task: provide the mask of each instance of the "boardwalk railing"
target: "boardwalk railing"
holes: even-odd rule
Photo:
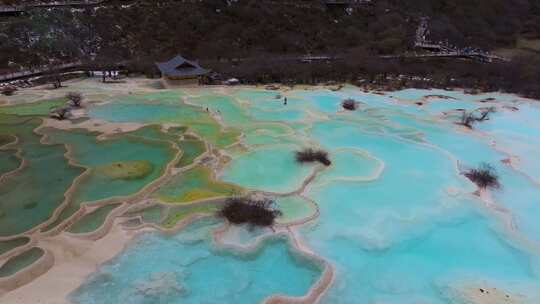
[[[27,77],[38,76],[48,72],[67,69],[81,66],[81,62],[73,62],[71,63],[67,63],[55,66],[53,68],[47,67],[43,67],[34,69],[30,69],[12,73],[0,75],[0,82],[5,82],[22,78]]]
[[[20,5],[0,5],[0,13],[8,13],[23,12],[29,9],[36,8],[44,8],[63,7],[67,7],[94,6],[102,4],[110,0],[87,0],[85,1],[58,1],[51,3],[46,3],[38,2]]]
[[[379,56],[380,58],[387,59],[415,58],[461,58],[470,59],[482,62],[492,62],[497,60],[502,61],[508,62],[509,60],[505,58],[498,56],[485,53],[481,52],[470,52],[454,51],[452,52],[429,53],[427,54],[412,54],[390,55],[385,55]]]
[[[448,43],[442,41],[438,43],[430,41],[427,37],[429,34],[428,17],[422,17],[416,32],[414,47],[422,49],[432,52],[427,54],[409,54],[401,55],[381,56],[381,58],[435,58],[440,57],[453,58],[466,58],[483,62],[492,62],[496,60],[503,61],[509,61],[508,59],[498,56],[489,54],[488,52],[469,47],[463,48],[459,48]]]
[[[107,2],[107,0],[89,0],[87,1],[59,1],[52,3],[43,3],[29,4],[24,6],[27,8],[37,8],[44,7],[46,8],[51,7],[72,6],[92,6],[101,4],[105,2]]]
[[[22,12],[24,9],[20,7],[12,6],[10,6],[0,5],[0,13],[9,13]]]

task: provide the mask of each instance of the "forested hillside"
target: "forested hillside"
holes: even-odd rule
[[[207,62],[229,72],[233,69],[226,63],[233,59],[235,72],[249,78],[264,71],[272,79],[281,75],[294,78],[303,73],[326,75],[338,72],[334,69],[315,64],[308,68],[299,66],[296,72],[286,71],[297,65],[267,67],[264,62],[276,62],[288,56],[311,54],[338,55],[346,60],[335,64],[342,69],[341,77],[354,77],[362,73],[408,73],[442,73],[433,69],[446,69],[444,79],[453,77],[478,78],[477,73],[488,73],[500,82],[507,78],[497,74],[497,69],[509,69],[505,63],[489,67],[470,68],[472,72],[452,71],[464,66],[444,61],[436,62],[379,62],[378,56],[384,54],[398,54],[412,50],[415,31],[421,17],[430,17],[430,40],[446,40],[455,45],[476,47],[493,51],[500,49],[515,57],[512,67],[531,80],[540,79],[539,67],[531,68],[530,63],[538,62],[537,42],[540,38],[540,0],[387,0],[358,1],[348,9],[341,7],[327,7],[321,1],[219,0],[195,1],[126,1],[112,0],[97,6],[49,9],[36,8],[28,10],[20,16],[2,17],[0,25],[0,68],[47,64],[52,57],[62,61],[82,60],[102,65],[122,60],[142,70],[151,68],[153,62],[178,53]],[[524,44],[534,47],[522,52],[511,52]],[[32,2],[11,0],[16,4]],[[527,66],[521,66],[519,62],[529,62]],[[521,73],[521,68],[526,68],[527,72]],[[241,62],[248,62],[244,69]]]

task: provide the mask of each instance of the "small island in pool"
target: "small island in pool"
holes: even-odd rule
[[[424,303],[447,304],[540,303],[540,207],[540,164],[536,157],[540,152],[540,101],[502,93],[467,94],[463,90],[409,89],[394,91],[372,91],[351,85],[329,86],[186,86],[162,89],[154,79],[131,78],[102,85],[97,78],[73,79],[54,91],[44,87],[26,88],[0,98],[0,303],[268,303]]]

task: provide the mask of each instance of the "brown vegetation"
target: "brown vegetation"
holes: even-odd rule
[[[66,99],[67,97],[69,101],[72,106],[76,107],[80,107],[82,102],[83,98],[82,94],[79,92],[70,92],[66,94]]]
[[[500,184],[498,180],[498,176],[496,173],[494,168],[490,165],[486,163],[482,163],[478,168],[468,170],[464,174],[467,178],[477,185],[481,189],[493,188],[497,189],[500,188]]]
[[[69,107],[63,106],[64,107],[55,108],[50,111],[49,116],[52,118],[59,120],[63,120],[65,119],[71,114],[70,109]]]
[[[266,227],[274,225],[276,218],[282,214],[281,212],[273,207],[274,201],[268,199],[262,200],[255,200],[248,198],[233,198],[228,200],[223,208],[218,212],[218,216],[226,219],[231,223],[236,225],[247,224],[251,226],[262,227]]]
[[[352,111],[356,110],[357,108],[357,102],[353,99],[348,98],[350,99],[345,99],[342,103],[342,107],[347,110]]]
[[[357,5],[352,11],[325,9],[321,1],[225,1],[219,0],[197,1],[129,1],[130,5],[123,6],[121,0],[109,1],[99,9],[87,8],[77,9],[29,10],[24,16],[4,18],[0,26],[0,69],[13,66],[29,68],[46,64],[53,58],[62,63],[80,60],[97,69],[106,70],[123,63],[129,70],[150,75],[155,75],[154,62],[167,59],[178,53],[191,58],[197,58],[206,66],[228,78],[236,77],[245,82],[315,83],[330,80],[355,82],[360,79],[370,84],[378,85],[392,82],[392,87],[471,87],[487,90],[502,90],[521,93],[531,97],[540,97],[540,55],[534,53],[505,62],[487,64],[443,59],[431,60],[417,59],[389,60],[378,58],[384,54],[399,54],[409,51],[420,16],[430,16],[430,41],[446,40],[460,47],[471,46],[493,51],[502,48],[514,48],[521,39],[534,40],[540,38],[540,2],[529,0],[510,1],[504,0],[414,0],[407,1],[387,0],[371,1],[370,5]],[[308,62],[301,62],[297,59],[305,54],[324,55],[337,59]],[[399,75],[418,76],[415,78],[399,79]],[[416,79],[428,79],[427,83]],[[55,86],[62,84],[55,80]]]
[[[297,151],[296,154],[296,158],[297,162],[301,163],[312,162],[318,162],[326,166],[330,166],[331,162],[326,151],[320,150],[314,150],[310,148],[301,151]]]
[[[493,113],[497,110],[493,107],[489,107],[491,108],[484,108],[469,112],[463,111],[462,116],[460,120],[457,124],[462,125],[470,129],[474,128],[473,127],[473,124],[487,120],[489,120],[489,114]]]

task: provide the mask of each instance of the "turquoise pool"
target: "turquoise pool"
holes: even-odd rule
[[[191,112],[180,114],[171,110],[178,95],[168,95],[163,102],[155,95],[156,102],[126,101],[97,108],[90,113],[95,118],[116,121],[137,121],[189,123],[198,113],[190,105],[220,109],[222,128],[239,131],[244,148],[240,149],[217,144],[230,158],[217,178],[249,189],[285,193],[297,190],[314,169],[312,165],[299,165],[294,160],[294,151],[303,147],[318,147],[328,151],[333,162],[332,166],[321,171],[298,196],[278,199],[278,205],[285,209],[290,222],[315,213],[305,199],[316,202],[319,217],[303,225],[291,228],[303,243],[335,268],[335,280],[321,299],[321,303],[486,304],[484,291],[496,288],[505,296],[498,303],[540,303],[540,182],[540,163],[536,156],[540,149],[540,108],[533,101],[498,93],[468,95],[458,91],[426,90],[406,90],[383,95],[363,92],[352,86],[337,92],[322,89],[282,91],[289,101],[287,106],[275,99],[276,93],[252,89],[239,89],[226,96],[218,90],[192,96],[186,93]],[[308,259],[299,257],[284,240],[263,240],[258,250],[248,255],[217,249],[208,234],[220,224],[214,220],[202,220],[171,236],[148,232],[136,238],[125,251],[101,267],[70,298],[76,303],[257,303],[276,293],[297,296],[305,295],[321,274],[321,270]],[[473,193],[477,188],[459,172],[460,168],[476,167],[483,162],[489,163],[496,169],[503,187],[492,192],[493,203],[488,204]],[[489,121],[479,124],[471,131],[456,125],[456,115],[447,115],[457,109],[471,110],[494,105],[497,109]],[[339,103],[346,98],[354,98],[362,103],[356,112],[343,112]],[[501,161],[511,156],[520,158],[513,167]],[[113,118],[110,111],[118,111]],[[426,104],[417,105],[419,99]]]

